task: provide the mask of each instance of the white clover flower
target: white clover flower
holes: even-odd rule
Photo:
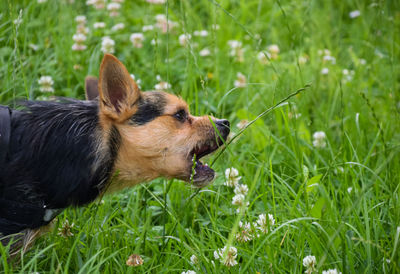
[[[242,43],[240,41],[234,40],[229,40],[228,43],[231,49],[230,54],[230,56],[235,57],[238,62],[243,62],[244,60],[244,51],[242,47]]]
[[[131,41],[134,47],[138,48],[142,48],[143,46],[144,37],[143,33],[132,33],[130,37],[130,41]]]
[[[118,23],[114,25],[111,29],[113,31],[117,31],[123,29],[124,29],[125,26],[124,23]]]
[[[237,78],[234,82],[234,86],[237,88],[242,88],[246,87],[247,81],[245,75],[244,75],[240,72],[237,73]]]
[[[142,31],[145,32],[154,30],[154,26],[152,25],[145,25],[142,27]]]
[[[231,267],[237,264],[236,258],[237,256],[237,249],[234,247],[233,246],[229,247],[225,255],[225,252],[227,248],[225,245],[224,247],[219,249],[216,251],[214,251],[214,255],[215,259],[219,259],[221,263],[228,267]]]
[[[157,22],[166,21],[167,19],[165,15],[166,14],[157,14],[155,17]]]
[[[167,90],[171,88],[171,84],[167,83],[169,82],[162,81],[155,85],[155,89],[159,91]]]
[[[328,55],[324,55],[326,56],[323,56],[323,61],[326,62],[331,62],[331,64],[336,64],[336,58],[332,56]]]
[[[210,55],[211,53],[209,49],[207,48],[203,48],[205,49],[202,49],[199,53],[200,56],[205,57]]]
[[[271,55],[270,53],[265,51],[266,52],[259,52],[257,56],[258,61],[262,64],[265,65],[269,63],[269,59],[271,59]]]
[[[359,63],[362,65],[366,65],[366,63],[367,63],[365,59],[359,59]]]
[[[46,0],[37,0],[37,3],[41,4],[39,3],[44,3],[48,1]]]
[[[272,214],[268,214],[268,222],[265,214],[260,214],[255,224],[255,227],[259,230],[265,234],[268,233],[268,227],[272,227],[275,223],[275,220]]]
[[[74,235],[71,231],[71,230],[74,226],[74,223],[73,223],[70,225],[68,220],[65,220],[65,221],[59,229],[58,227],[58,231],[59,231],[57,234],[65,238],[70,237]]]
[[[354,71],[353,70],[343,69],[342,72],[343,76],[343,80],[344,82],[348,82],[352,81],[354,75]]]
[[[105,0],[88,0],[86,3],[86,5],[92,5],[96,8],[94,9],[104,9],[105,5]]]
[[[89,28],[88,28],[84,25],[77,25],[76,32],[79,34],[83,34],[85,35],[89,33]]]
[[[304,65],[306,62],[307,64],[308,58],[305,56],[300,56],[298,59],[298,61],[300,65]]]
[[[228,42],[227,42],[231,49],[236,49],[242,47],[242,42],[235,40],[228,40]]]
[[[167,1],[165,0],[147,0],[145,1],[151,4],[163,4]]]
[[[194,265],[198,264],[199,262],[197,256],[193,254],[190,258],[191,263]]]
[[[206,30],[197,30],[193,32],[194,37],[195,36],[204,37],[208,36],[208,31]]]
[[[76,33],[78,34],[74,34],[72,39],[77,43],[83,43],[87,39],[86,35],[85,35],[81,33]]]
[[[347,191],[350,195],[351,193],[353,189],[354,188],[351,187],[347,188]]]
[[[74,43],[71,48],[73,51],[82,51],[86,49],[87,47],[86,45],[77,43]]]
[[[178,39],[179,39],[179,41],[180,45],[186,47],[188,45],[190,38],[191,40],[191,35],[189,34],[181,34]]]
[[[75,17],[75,22],[79,24],[80,25],[82,25],[86,24],[86,16],[82,15],[79,15]]]
[[[246,242],[251,240],[254,238],[253,231],[252,231],[250,223],[247,222],[243,224],[242,222],[239,222],[239,230],[236,236],[237,241],[242,242]]]
[[[105,28],[106,24],[103,22],[95,22],[93,25],[94,28],[97,29],[101,28]]]
[[[87,37],[82,33],[76,33],[78,34],[74,34],[72,39],[73,39],[75,43],[72,46],[72,50],[75,51],[82,51],[86,49],[87,48],[85,44],[84,46],[84,42],[86,41]]]
[[[112,17],[115,17],[119,15],[119,11],[121,7],[121,4],[120,3],[112,2],[107,5],[107,9],[110,13],[111,18]]]
[[[327,75],[329,73],[329,69],[328,68],[324,68],[321,70],[321,74],[323,75]]]
[[[353,19],[360,16],[361,14],[362,13],[358,10],[353,10],[355,11],[351,11],[349,14],[349,17]]]
[[[240,207],[246,206],[246,208],[249,204],[249,201],[245,202],[245,195],[241,194],[236,194],[232,199],[232,204]],[[238,212],[241,210],[239,209],[236,211]]]
[[[303,260],[303,265],[306,269],[305,273],[310,274],[316,270],[316,258],[315,256],[307,255]]]
[[[318,131],[313,134],[313,146],[317,148],[324,148],[326,145],[326,136],[325,132],[322,131]]]
[[[240,177],[239,174],[238,170],[232,167],[225,170],[225,177],[227,181],[226,180],[225,185],[230,187],[234,187],[238,184],[240,179],[241,179],[241,175]]]
[[[40,86],[39,88],[41,92],[54,92],[53,86],[54,82],[51,76],[41,76],[38,81],[39,86]]]
[[[328,270],[322,271],[322,274],[340,274],[343,272],[341,272],[336,269],[330,269]]]
[[[123,0],[111,0],[114,2],[119,3],[123,3],[125,1]]]
[[[82,68],[82,66],[78,64],[74,64],[73,67],[74,70],[81,70]]]
[[[268,46],[268,51],[272,54],[279,54],[280,50],[278,45],[274,44]]]
[[[114,53],[115,51],[114,47],[115,45],[115,41],[110,38],[111,37],[106,36],[102,38],[101,51],[104,53]]]
[[[160,29],[162,33],[166,33],[169,30],[173,30],[171,29],[178,25],[174,22],[170,20],[167,20],[166,16],[163,14],[159,14],[155,16],[156,18],[156,24],[155,26]]]
[[[274,44],[268,46],[268,52],[269,52],[271,56],[270,55],[270,59],[274,60],[278,58],[278,54],[280,53],[280,49],[279,49],[278,45]]]
[[[238,184],[235,186],[234,193],[236,194],[240,194],[247,195],[248,191],[248,186],[245,184]]]
[[[192,270],[187,270],[189,271],[184,272],[186,271],[181,272],[181,274],[196,274],[196,272]],[[150,0],[146,0],[148,1]]]

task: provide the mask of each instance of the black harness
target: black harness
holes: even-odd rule
[[[0,105],[0,234],[6,235],[16,233],[27,228],[37,228],[41,226],[46,225],[56,216],[60,213],[61,209],[47,209],[45,205],[35,205],[18,200],[18,197],[7,197],[7,196],[4,190],[5,188],[3,178],[5,171],[5,165],[11,137],[11,121],[12,111],[9,107]]]
[[[11,132],[11,111],[8,107],[4,106],[0,106],[0,178],[2,177],[1,176],[4,171],[5,161],[8,150]]]

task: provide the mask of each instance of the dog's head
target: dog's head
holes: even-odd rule
[[[228,121],[206,116],[197,117],[190,114],[187,104],[181,99],[171,94],[155,91],[141,92],[122,63],[112,55],[107,54],[102,61],[98,83],[99,99],[99,115],[104,139],[109,139],[112,131],[116,129],[120,137],[120,143],[116,158],[115,169],[117,173],[116,182],[109,186],[111,190],[127,187],[142,181],[147,181],[158,177],[175,178],[190,182],[199,187],[206,185],[214,179],[214,170],[200,162],[200,158],[215,151],[226,139],[230,130]]]

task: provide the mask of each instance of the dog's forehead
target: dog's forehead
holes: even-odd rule
[[[157,107],[161,110],[162,109],[163,114],[170,114],[175,112],[178,110],[183,109],[188,110],[188,108],[187,104],[184,100],[180,98],[175,95],[169,93],[157,91],[146,91],[148,92],[143,92],[144,102],[145,100],[149,106],[150,103],[153,107]]]
[[[165,113],[173,113],[181,109],[188,111],[188,106],[186,102],[182,99],[178,97],[175,95],[167,93],[164,93],[166,99],[168,103],[166,104],[165,109]]]

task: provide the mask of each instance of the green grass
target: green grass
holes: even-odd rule
[[[101,37],[108,35],[115,40],[115,54],[141,82],[142,90],[154,89],[157,75],[172,84],[172,92],[184,98],[190,105],[193,115],[209,114],[230,119],[233,133],[239,133],[237,123],[241,120],[250,120],[291,93],[309,84],[309,88],[254,123],[218,158],[214,166],[219,175],[213,183],[199,192],[181,181],[161,179],[109,196],[84,208],[66,210],[57,217],[54,231],[37,241],[19,262],[8,263],[4,258],[8,248],[1,247],[0,272],[13,273],[137,273],[180,273],[191,269],[199,273],[303,273],[302,259],[313,254],[317,260],[317,272],[335,268],[344,273],[400,273],[400,189],[400,79],[400,3],[396,1],[343,1],[227,0],[169,1],[164,5],[153,5],[143,1],[124,1],[120,17],[111,18],[105,10],[99,11],[78,0],[71,4],[64,0],[48,2],[3,0],[0,4],[0,103],[13,105],[17,98],[42,99],[50,95],[39,91],[38,79],[43,75],[52,75],[56,96],[84,98],[84,79],[86,75],[97,75],[101,57]],[[240,221],[254,222],[260,214],[272,213],[276,221],[268,233],[245,243],[238,243],[234,237]],[[232,203],[233,189],[224,185],[224,170],[231,167],[237,168],[242,178],[240,182],[249,186],[249,208],[238,215]],[[165,35],[157,30],[146,32],[143,49],[134,48],[129,40],[130,33],[141,31],[143,25],[155,24],[155,14],[164,14],[177,23],[177,27]],[[86,15],[90,32],[85,43],[88,49],[81,52],[71,51],[72,37],[76,30],[75,15]],[[214,251],[228,244],[236,246],[238,265],[228,268],[214,258]],[[269,44],[277,44],[280,49],[279,57],[264,65],[257,60],[259,51],[266,51]],[[240,63],[229,55],[228,39],[242,41],[245,59]],[[315,148],[312,143],[312,134],[323,130],[327,135],[325,148]],[[143,266],[128,267],[125,262],[131,254],[140,254],[144,260]],[[66,219],[73,224],[71,237],[63,238],[57,234]],[[238,71],[245,75],[249,84],[244,88],[233,89]],[[329,49],[337,63],[324,62],[318,50]],[[183,33],[192,33],[192,38],[187,47],[179,45],[178,36]],[[349,81],[344,80],[342,69],[354,70],[354,77]],[[110,27],[119,22],[125,23],[125,29],[113,33]],[[194,37],[193,31],[207,29],[208,37]],[[94,30],[92,24],[97,21],[104,21],[107,28]],[[211,56],[201,57],[198,52],[206,46],[211,50]],[[353,19],[348,16],[352,10],[359,10],[362,15]],[[192,266],[189,258],[195,253],[200,263]],[[22,22],[19,26],[12,23],[20,14]],[[320,74],[324,66],[330,70],[327,75]],[[307,63],[297,62],[300,56],[307,58]],[[157,39],[157,45],[151,45],[151,39]],[[36,52],[28,44],[38,45]],[[217,30],[212,28],[213,23],[221,27]],[[81,70],[73,69],[76,64],[80,64]]]

